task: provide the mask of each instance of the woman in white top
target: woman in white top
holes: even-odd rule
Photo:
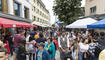
[[[79,55],[78,60],[85,60],[82,58],[87,58],[86,55],[86,54],[89,49],[88,38],[84,38],[82,42],[79,43]]]

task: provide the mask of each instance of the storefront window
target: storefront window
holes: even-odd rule
[[[16,16],[20,16],[20,4],[19,4],[15,2],[14,4],[14,8],[15,14]]]
[[[0,0],[0,11],[2,11],[2,0]]]

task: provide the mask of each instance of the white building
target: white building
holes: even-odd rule
[[[105,14],[105,0],[86,0],[85,15],[85,16],[89,16],[99,14],[99,15],[104,14]]]
[[[15,11],[14,9],[18,9],[19,8],[20,11],[18,12],[19,13],[20,17],[27,18],[31,19],[32,17],[31,17],[31,6],[29,2],[30,0],[8,0],[8,6],[9,8],[8,9],[9,14],[11,14],[14,15],[15,12],[14,12]],[[25,16],[25,13],[26,13],[27,17]],[[27,9],[27,11],[24,10]],[[29,13],[29,16],[28,16]],[[28,11],[28,12],[27,11]]]
[[[32,18],[31,15],[32,17],[31,12],[31,6],[30,2],[29,4],[30,0],[0,0],[0,10],[1,12],[0,17],[2,13],[3,17],[5,16],[6,18],[10,18],[18,21],[22,21],[26,22],[31,23]]]
[[[32,12],[31,11],[32,15],[32,24],[37,25],[43,27],[49,27],[50,25],[50,16],[49,12],[46,8],[44,4],[41,0],[31,0],[31,4]]]

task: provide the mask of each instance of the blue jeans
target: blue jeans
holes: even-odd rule
[[[79,52],[79,60],[82,60],[83,58],[83,53]]]
[[[98,60],[94,53],[91,53],[91,56],[93,60]]]
[[[14,48],[14,53],[17,54],[19,49],[18,48]]]

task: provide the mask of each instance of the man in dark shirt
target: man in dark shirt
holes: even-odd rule
[[[36,40],[37,43],[41,43],[41,42],[45,43],[45,39],[43,38],[43,34],[41,32],[39,35],[39,38],[37,39]]]
[[[105,33],[104,32],[100,32],[100,37],[98,39],[98,45],[95,51],[96,51],[96,56],[99,57],[100,52],[105,49],[105,39],[104,35]]]

